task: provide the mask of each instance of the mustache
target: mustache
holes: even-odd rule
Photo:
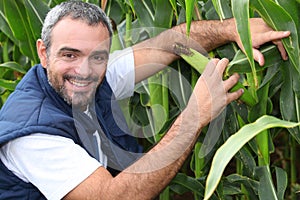
[[[99,81],[99,77],[97,76],[92,76],[84,77],[76,75],[73,75],[67,74],[63,76],[63,79],[67,80],[71,80],[69,79],[73,80],[84,81],[90,82],[94,81],[92,82],[97,82]]]

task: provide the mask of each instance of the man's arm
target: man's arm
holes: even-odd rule
[[[137,161],[115,177],[112,177],[108,171],[102,167],[99,168],[73,190],[66,195],[65,199],[145,199],[150,199],[155,197],[172,179],[176,174],[193,148],[195,142],[200,133],[201,129],[205,126],[222,111],[227,104],[236,99],[242,94],[242,90],[232,93],[227,92],[239,80],[239,75],[235,74],[223,82],[222,75],[225,68],[228,63],[228,59],[223,59],[219,62],[214,58],[207,66],[204,72],[198,81],[186,108],[176,120],[170,129],[160,142],[147,153]],[[209,91],[213,87],[213,92]]]
[[[137,44],[133,46],[135,62],[135,81],[136,83],[148,77],[161,70],[173,61],[178,58],[173,51],[174,44],[179,43],[198,50],[203,53],[208,52],[216,48],[229,42],[236,42],[241,49],[244,49],[236,30],[235,19],[231,19],[223,20],[223,22],[216,20],[212,20],[192,21],[190,32],[190,38],[186,37],[186,25],[182,24],[174,27],[163,32],[157,36]],[[287,54],[280,39],[289,36],[289,31],[273,31],[261,18],[252,18],[250,21],[250,25],[253,48],[253,52],[254,58],[260,65],[264,65],[264,58],[261,52],[257,49],[261,45],[268,42],[272,42],[277,45],[283,59],[287,59]]]

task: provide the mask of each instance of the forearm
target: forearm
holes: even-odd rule
[[[235,21],[232,19],[222,21],[216,20],[209,20],[195,21],[191,24],[190,35],[188,38],[186,35],[186,24],[181,24],[163,32],[155,37],[140,43],[133,46],[135,62],[136,83],[148,77],[161,70],[179,57],[174,53],[174,46],[176,43],[180,43],[186,46],[191,47],[205,54],[206,53],[217,47],[232,41],[235,41],[237,36],[236,34]]]
[[[194,120],[190,120],[193,115],[188,111],[184,111],[175,122],[164,138],[153,148],[139,160],[125,170],[112,180],[110,184],[110,191],[115,191],[113,194],[114,198],[119,199],[150,199],[158,195],[161,190],[166,187],[178,171],[191,151],[200,132],[201,127]],[[109,199],[113,199],[111,195]]]
[[[103,167],[100,167],[74,189],[66,195],[64,199],[107,199],[111,200],[118,199],[126,199],[130,200],[135,199],[151,199],[158,195],[168,184],[176,174],[191,151],[197,138],[200,133],[201,129],[205,124],[200,122],[200,112],[195,112],[194,104],[192,102],[191,105],[186,108],[176,120],[168,132],[159,143],[137,161],[115,177],[112,177],[110,173]]]
[[[191,23],[190,34],[189,38],[187,38],[184,44],[190,47],[193,47],[200,51],[206,51],[204,53],[208,52],[216,48],[229,42],[232,42],[236,40],[237,35],[236,30],[235,21],[232,17],[232,19],[227,19],[222,21],[218,20],[210,20],[194,21]],[[186,24],[182,24],[173,28],[177,32],[184,34],[186,33]]]

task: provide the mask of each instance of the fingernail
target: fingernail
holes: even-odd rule
[[[262,62],[261,58],[258,58],[258,62],[260,66],[262,66]]]

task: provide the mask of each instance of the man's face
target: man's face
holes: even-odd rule
[[[56,91],[70,104],[74,106],[84,107],[91,101],[99,84],[101,83],[105,74],[109,53],[109,47],[110,43],[109,38],[109,34],[107,28],[101,24],[94,26],[90,26],[79,20],[73,20],[69,18],[65,18],[56,24],[51,35],[51,47],[45,63],[41,62],[47,70],[49,82]]]

